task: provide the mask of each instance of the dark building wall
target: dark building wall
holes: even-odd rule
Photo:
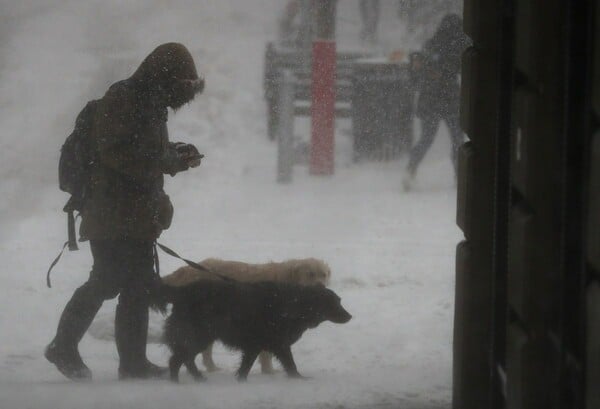
[[[599,8],[597,1],[541,0],[464,0],[464,29],[474,42],[463,58],[461,122],[470,140],[462,148],[460,157],[457,222],[465,234],[465,240],[457,247],[456,306],[454,348],[454,408],[600,408],[600,277],[600,128],[600,63],[600,41],[596,37]]]
[[[463,55],[461,122],[469,140],[460,150],[459,161],[457,222],[465,234],[465,240],[457,246],[455,319],[454,332],[453,408],[470,409],[490,407],[491,398],[493,365],[491,360],[494,338],[493,324],[494,316],[495,268],[494,264],[497,194],[499,189],[496,185],[498,152],[500,139],[502,101],[500,52],[502,39],[502,2],[495,0],[472,0],[464,2],[464,28],[474,44]]]
[[[591,71],[585,78],[586,99],[582,108],[582,112],[588,122],[585,131],[585,138],[581,143],[586,151],[583,156],[586,165],[582,170],[584,183],[582,212],[586,217],[583,228],[584,232],[584,249],[583,266],[587,271],[583,278],[583,290],[575,294],[585,297],[585,301],[573,300],[572,304],[584,311],[585,319],[579,334],[583,341],[578,344],[583,355],[585,382],[585,409],[600,408],[600,1],[596,0],[591,2],[586,10],[582,11],[590,20],[588,31],[590,40],[578,51],[590,60],[587,64]],[[574,160],[580,159],[576,156]]]

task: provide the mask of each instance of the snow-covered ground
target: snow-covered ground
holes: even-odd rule
[[[455,191],[445,127],[425,160],[414,191],[403,193],[400,182],[406,162],[352,164],[348,122],[339,121],[336,139],[336,174],[331,177],[310,177],[305,167],[296,167],[292,185],[275,184],[276,146],[267,140],[261,78],[264,43],[275,36],[275,19],[283,6],[278,0],[64,1],[22,2],[17,6],[0,0],[12,22],[0,41],[0,184],[2,229],[0,236],[0,408],[256,408],[353,408],[357,407],[430,408],[449,407],[451,388],[451,348],[455,245],[462,237],[455,225]],[[57,190],[56,171],[59,149],[84,101],[101,95],[108,84],[129,75],[143,57],[159,43],[177,40],[188,45],[207,81],[206,93],[169,118],[171,139],[192,142],[207,156],[200,168],[167,180],[166,188],[176,207],[175,220],[160,240],[190,258],[218,257],[258,262],[296,257],[318,257],[328,261],[333,273],[331,286],[354,317],[347,325],[324,324],[308,332],[293,348],[300,372],[312,378],[307,381],[290,381],[281,373],[268,377],[254,367],[246,384],[238,384],[232,377],[240,355],[216,345],[215,360],[224,369],[198,385],[184,374],[180,386],[164,381],[118,382],[115,343],[87,335],[79,350],[94,373],[94,382],[83,384],[67,381],[41,356],[46,343],[52,338],[62,308],[74,290],[86,279],[92,260],[86,243],[79,252],[67,253],[54,272],[52,290],[45,287],[44,273],[66,236],[65,217],[61,210],[67,196]],[[356,1],[340,1],[342,44],[355,42],[359,31]],[[402,46],[403,30],[387,1],[381,36],[383,47]],[[104,304],[93,327],[97,334],[109,329],[116,302]],[[164,365],[169,355],[164,345],[149,345],[150,358]],[[163,274],[181,265],[165,255],[160,259]],[[298,120],[297,135],[308,135],[307,120]],[[152,315],[151,332],[159,331],[162,317]]]

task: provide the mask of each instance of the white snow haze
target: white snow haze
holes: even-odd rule
[[[284,7],[284,0],[0,0],[0,316],[0,409],[219,408],[450,408],[455,246],[463,237],[455,224],[455,183],[450,157],[450,142],[444,125],[421,167],[413,190],[404,193],[401,184],[408,158],[385,162],[352,162],[351,122],[347,118],[336,122],[335,173],[331,176],[310,176],[306,165],[295,165],[292,184],[276,183],[277,144],[268,139],[262,81],[265,44],[277,36],[277,20]],[[45,272],[67,237],[66,218],[62,208],[69,196],[58,189],[57,171],[60,146],[72,129],[76,115],[89,100],[101,97],[111,83],[128,77],[148,53],[161,43],[175,41],[187,45],[207,83],[204,94],[168,117],[170,140],[194,143],[205,157],[201,166],[164,181],[175,208],[173,224],[159,240],[194,261],[212,257],[252,262],[264,262],[307,257],[322,258],[332,269],[331,287],[354,318],[344,326],[327,322],[309,331],[292,347],[299,371],[311,379],[303,381],[288,380],[277,362],[278,373],[266,376],[255,363],[246,383],[238,383],[234,376],[241,354],[216,343],[214,355],[222,371],[206,374],[208,381],[198,384],[182,369],[180,386],[164,380],[118,382],[118,355],[111,334],[116,300],[106,302],[79,346],[81,355],[94,374],[93,382],[80,383],[67,380],[43,356],[44,348],[54,336],[59,316],[74,290],[88,278],[92,260],[88,243],[82,243],[78,252],[66,252],[52,274],[53,288],[46,288]],[[396,1],[384,0],[380,34],[380,53],[396,48],[417,49],[421,44],[409,38],[395,12]],[[358,0],[339,0],[338,49],[360,47]],[[148,347],[150,360],[165,366],[170,355],[166,346],[152,342]],[[181,265],[180,261],[161,253],[161,273],[165,275]],[[295,133],[308,140],[311,128],[307,118],[297,118]],[[151,314],[150,335],[160,333],[164,316]]]

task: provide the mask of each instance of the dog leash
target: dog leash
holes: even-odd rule
[[[158,252],[156,250],[156,246],[157,246],[166,253],[171,256],[179,259],[183,261],[191,267],[200,271],[204,271],[217,277],[226,282],[236,282],[236,280],[213,271],[202,265],[181,257],[174,251],[166,246],[155,241],[154,261],[155,261],[156,276],[160,277]],[[52,270],[59,261],[67,246],[69,246],[70,240],[67,240],[63,245],[61,250],[56,258],[54,259],[49,268],[46,275],[46,283],[48,288],[52,288],[50,276]]]
[[[207,272],[219,278],[224,281],[229,282],[236,282],[236,280],[213,271],[202,265],[187,259],[180,256],[174,251],[161,243],[155,242],[156,246],[157,246],[166,253],[171,256],[179,259],[183,261],[191,267],[198,270]],[[159,273],[158,255],[155,251],[155,262],[158,275]]]

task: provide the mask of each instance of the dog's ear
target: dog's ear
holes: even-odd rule
[[[289,298],[283,307],[281,315],[284,319],[302,322],[306,328],[314,328],[328,318],[323,314],[327,311],[326,298],[325,296],[327,289],[321,284],[314,283],[314,284],[302,287],[297,297]]]
[[[317,283],[327,283],[328,279],[327,274],[320,266],[307,263],[298,263],[290,269],[289,282],[298,284],[307,285],[311,285]]]
[[[299,284],[301,284],[306,280],[305,277],[306,272],[301,263],[295,263],[291,267],[289,271],[289,275],[288,278],[290,283]]]
[[[300,319],[302,316],[302,308],[297,298],[287,299],[287,302],[283,303],[280,313],[283,318],[293,320]]]
[[[314,314],[314,309],[313,300],[307,298],[304,293],[301,297],[294,297],[287,300],[283,305],[281,312],[281,316],[286,319],[291,320],[302,320],[311,319]]]
[[[319,283],[325,286],[329,285],[330,277],[330,270],[328,265],[323,261],[319,259],[308,259],[308,262],[306,264],[306,283],[309,284]]]
[[[305,285],[306,284],[315,284],[318,282],[320,274],[315,269],[311,268],[305,268],[303,275]]]

